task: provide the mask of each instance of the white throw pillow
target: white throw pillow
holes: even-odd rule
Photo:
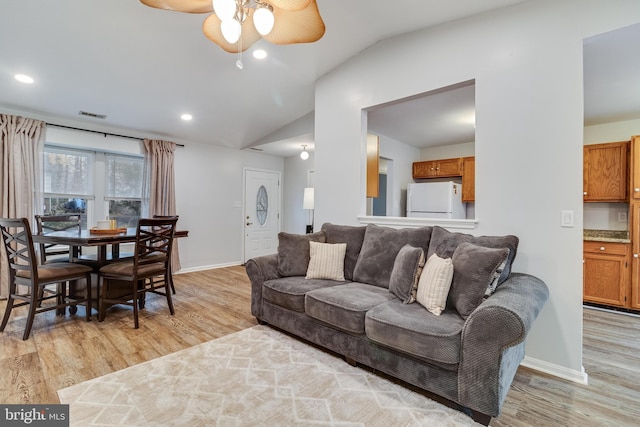
[[[321,243],[310,241],[310,260],[307,271],[306,279],[327,279],[339,281],[344,281],[344,261],[347,243],[339,243],[335,244]]]
[[[454,268],[451,258],[441,259],[436,253],[428,258],[419,280],[416,298],[417,302],[424,306],[430,312],[436,315],[440,315],[445,308],[448,295],[452,283]]]

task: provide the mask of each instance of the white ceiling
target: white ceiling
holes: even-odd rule
[[[235,68],[236,55],[227,53],[204,37],[200,28],[207,14],[187,14],[150,8],[135,0],[58,0],[54,1],[18,0],[3,3],[0,15],[0,112],[20,112],[45,119],[49,122],[142,137],[156,137],[175,141],[214,144],[241,149],[255,144],[284,126],[311,113],[314,107],[314,82],[331,69],[380,40],[408,32],[518,3],[524,0],[395,0],[391,2],[316,0],[327,28],[324,37],[314,44],[279,46],[260,41],[244,54],[244,70]],[[430,112],[436,104],[443,114],[454,115],[440,104],[443,97],[468,110],[473,95],[468,86],[448,94],[443,93],[370,111],[370,127],[383,135],[416,144],[433,142],[430,136],[419,133],[445,123],[444,117],[437,118]],[[585,73],[587,117],[617,117],[623,114],[638,116],[638,101],[633,112],[618,101],[608,101],[622,111],[598,111],[590,109],[590,87],[611,82],[610,72],[630,68],[637,72],[639,65],[629,66],[630,60],[640,61],[637,31],[632,56],[628,54],[624,67],[600,67],[591,78]],[[305,133],[261,148],[285,157],[305,142],[313,150],[312,135]],[[467,124],[462,136],[450,136],[445,127],[436,132],[437,145],[462,138],[468,141],[472,124]],[[35,84],[25,86],[12,78],[15,73],[25,73],[35,78]],[[259,47],[268,51],[268,58],[259,62],[250,53]],[[79,116],[79,111],[107,115],[104,120]],[[185,111],[195,118],[189,123],[179,119]],[[607,89],[600,89],[594,103],[610,93]],[[586,48],[596,51],[599,41],[594,39]],[[435,123],[427,123],[427,117],[435,119]]]

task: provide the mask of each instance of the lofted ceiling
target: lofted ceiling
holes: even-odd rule
[[[391,2],[316,0],[327,29],[324,37],[317,43],[281,46],[259,41],[243,55],[244,69],[235,68],[237,55],[227,53],[204,37],[201,27],[208,14],[189,14],[150,8],[135,0],[58,0],[54,1],[18,0],[3,3],[0,21],[0,112],[29,115],[54,123],[135,136],[219,145],[239,149],[256,145],[288,124],[309,116],[314,109],[314,83],[319,77],[378,41],[401,34],[518,3],[524,0],[395,0]],[[418,145],[435,142],[423,134],[425,111],[440,110],[451,115],[451,111],[442,108],[443,96],[453,105],[468,110],[474,95],[467,85],[454,94],[440,94],[412,99],[410,104],[396,103],[370,111],[370,126],[381,134]],[[256,148],[286,157],[305,143],[313,150],[313,136],[307,132]],[[638,113],[592,110],[586,105],[587,120]],[[444,126],[435,137],[436,144],[470,137],[468,123],[465,136],[451,136]],[[36,80],[31,86],[19,83],[12,77],[17,73],[28,74]],[[612,67],[600,67],[593,80],[607,81],[607,73]],[[263,48],[269,55],[260,61],[252,57],[252,50]],[[585,100],[589,102],[590,81],[585,71]],[[80,111],[107,116],[103,119],[78,115]],[[444,118],[430,115],[435,121],[429,128],[444,124]],[[180,119],[182,113],[190,113],[194,119],[187,122]],[[636,32],[635,51],[639,51]]]

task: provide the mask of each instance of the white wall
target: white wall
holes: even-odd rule
[[[316,167],[316,222],[330,221],[345,224],[358,224],[357,217],[365,212],[365,152],[366,122],[361,109],[473,79],[476,83],[476,202],[477,234],[514,234],[520,236],[520,246],[513,270],[537,275],[549,285],[551,296],[534,326],[527,343],[527,359],[531,366],[583,382],[582,368],[582,183],[583,107],[582,67],[582,40],[586,37],[635,23],[640,15],[640,2],[633,0],[539,0],[522,4],[381,42],[321,78],[316,85],[315,117]],[[575,228],[560,228],[562,210],[575,212]]]
[[[307,224],[311,221],[311,213],[307,210],[303,210],[303,199],[304,189],[307,185],[308,176],[310,171],[314,170],[314,153],[310,151],[308,160],[302,160],[298,155],[289,157],[284,159],[284,186],[283,197],[284,201],[283,214],[283,226],[282,231],[293,233],[305,233]],[[316,224],[318,229],[322,224]]]
[[[475,142],[468,142],[465,143],[433,147],[429,147],[421,149],[421,154],[420,156],[421,160],[434,160],[451,158],[475,156]]]
[[[640,119],[632,120],[608,123],[599,125],[585,126],[584,131],[584,145],[603,143],[625,141],[630,140],[632,136],[640,135]]]
[[[243,237],[243,173],[245,167],[284,173],[284,159],[251,151],[243,151],[217,146],[212,146],[180,141],[185,147],[177,147],[175,151],[175,161],[177,212],[180,216],[180,228],[190,231],[188,238],[181,239],[178,243],[181,257],[182,271],[196,270],[229,265],[236,265],[242,263]],[[48,126],[46,141],[84,148],[94,148],[125,153],[142,154],[144,150],[140,141],[60,128]],[[70,123],[78,128],[84,125],[80,123]],[[113,129],[112,133],[127,133]],[[27,116],[37,118],[33,115],[21,114]]]
[[[407,183],[413,182],[412,173],[412,163],[420,160],[420,150],[417,148],[390,138],[380,134],[380,157],[393,160],[392,165],[392,171],[387,171],[388,177],[392,177],[392,183],[387,189],[387,216],[406,216],[406,199]]]
[[[180,216],[180,227],[193,231],[188,238],[179,241],[182,269],[187,270],[238,264],[242,262],[244,209],[243,190],[243,175],[245,167],[284,173],[284,162],[282,158],[249,151],[244,151],[212,145],[186,144],[184,148],[176,149],[175,155],[177,212]]]

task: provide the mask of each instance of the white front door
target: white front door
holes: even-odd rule
[[[255,257],[276,253],[278,242],[277,236],[280,230],[280,172],[245,169],[244,224],[244,262]]]

